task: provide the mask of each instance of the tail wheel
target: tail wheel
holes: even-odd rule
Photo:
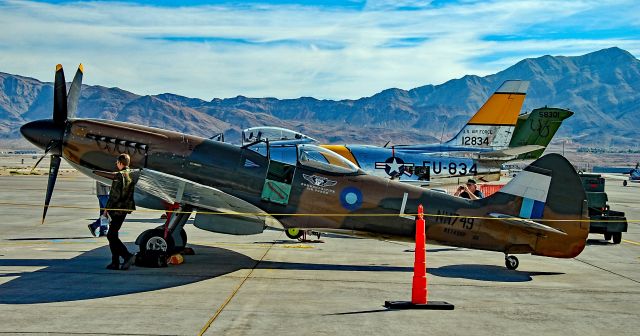
[[[519,265],[519,261],[517,257],[513,256],[508,256],[506,257],[505,258],[505,264],[508,269],[513,270],[517,269],[517,268]]]
[[[140,251],[143,252],[148,250],[159,251],[163,251],[169,253],[173,252],[175,248],[173,238],[169,235],[165,240],[164,235],[164,230],[156,229],[145,230],[141,235],[140,242]]]
[[[291,239],[298,239],[303,235],[303,231],[297,228],[289,228],[291,229],[286,229],[285,232],[286,236]]]

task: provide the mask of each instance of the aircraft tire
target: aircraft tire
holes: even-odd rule
[[[290,228],[285,230],[285,233],[288,238],[293,239],[295,240],[300,238],[303,234],[303,231],[300,229],[294,228]]]
[[[164,237],[164,230],[156,229],[150,229],[145,231],[141,234],[140,241],[140,252],[143,252],[147,250],[159,250],[166,251],[167,253],[171,253],[175,250],[174,242],[171,236],[168,236],[166,240]]]
[[[612,234],[610,233],[604,233],[604,238],[606,241],[610,241],[612,237]]]
[[[623,186],[626,187],[627,186],[627,182],[625,179],[623,182]]]
[[[180,250],[181,249],[185,247],[187,242],[187,234],[185,230],[183,229],[181,229],[180,233],[183,243],[184,241],[184,246],[176,246],[176,249]],[[156,227],[156,230],[161,230],[163,233],[164,231],[164,225],[159,225],[161,226]]]
[[[508,269],[513,270],[517,269],[517,268],[519,265],[519,261],[517,257],[513,256],[508,256],[506,257],[505,258],[505,265]]]
[[[615,244],[620,244],[621,242],[621,238],[622,234],[621,232],[617,232],[612,234],[613,242]]]

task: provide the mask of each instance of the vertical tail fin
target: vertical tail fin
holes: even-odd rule
[[[525,228],[537,237],[531,247],[531,253],[539,255],[567,258],[575,257],[584,249],[589,230],[589,225],[587,219],[586,195],[581,182],[574,168],[565,158],[558,154],[548,154],[537,160],[528,166],[498,192],[484,199],[486,203],[494,212],[494,217],[511,218],[503,221],[517,229]]]
[[[568,110],[556,108],[549,108],[545,107],[536,109],[529,113],[519,116],[509,147],[516,147],[532,145],[539,145],[546,148],[564,120],[572,116],[574,113]],[[544,149],[539,150],[518,156],[518,159],[536,159],[540,157],[544,151]]]
[[[529,84],[529,81],[513,80],[508,80],[503,83],[467,123],[457,135],[446,143],[447,145],[477,148],[503,149],[508,146],[518,119],[519,112],[523,104]]]

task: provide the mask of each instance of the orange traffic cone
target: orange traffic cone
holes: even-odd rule
[[[453,310],[455,306],[443,301],[427,301],[428,294],[426,272],[426,229],[423,212],[423,205],[418,205],[418,217],[416,221],[416,229],[414,263],[414,271],[412,287],[412,299],[410,302],[406,301],[385,301],[385,307],[392,309],[422,309],[445,310]]]

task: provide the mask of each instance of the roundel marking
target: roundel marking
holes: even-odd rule
[[[351,211],[356,210],[360,208],[362,204],[362,193],[359,189],[355,187],[350,186],[343,189],[340,196],[341,205],[346,209]]]
[[[403,174],[406,168],[405,163],[402,159],[398,157],[393,156],[385,160],[386,168],[385,166],[385,171],[389,176],[393,177],[397,177]]]

